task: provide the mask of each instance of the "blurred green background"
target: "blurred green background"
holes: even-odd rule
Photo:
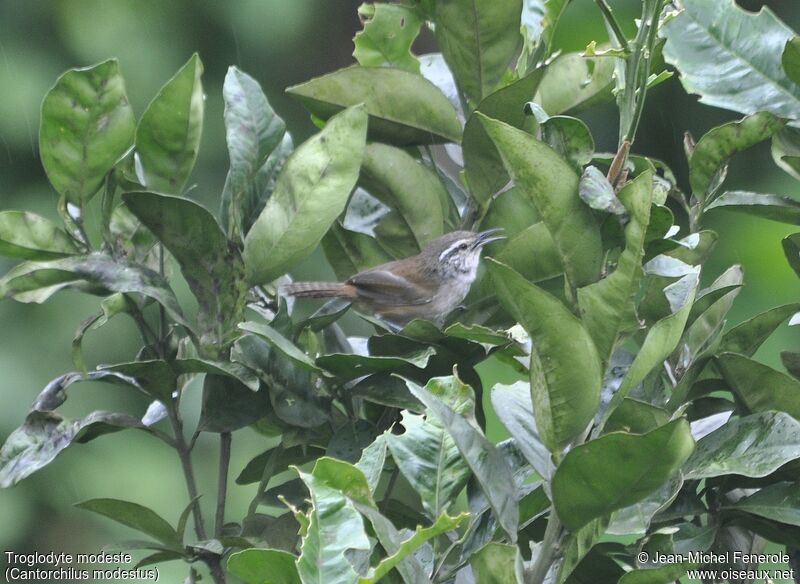
[[[158,89],[197,50],[205,65],[206,117],[202,148],[193,179],[192,195],[216,212],[227,169],[221,91],[226,68],[233,63],[260,81],[277,112],[285,119],[297,144],[315,130],[303,109],[282,94],[285,87],[352,63],[352,37],[359,27],[355,1],[295,0],[63,0],[44,2],[0,0],[0,209],[26,209],[55,219],[56,197],[41,168],[37,143],[40,102],[62,71],[115,57],[120,61],[134,110],[139,116]],[[108,543],[134,539],[135,533],[72,507],[73,503],[90,498],[112,496],[146,504],[174,523],[186,502],[186,492],[175,453],[147,435],[127,430],[66,451],[55,463],[13,488],[0,491],[0,550],[82,553],[95,553]],[[49,380],[71,369],[70,344],[77,325],[99,310],[99,300],[64,291],[43,306],[0,302],[0,440],[21,423],[31,402]],[[737,299],[728,327],[768,307],[800,299],[800,284],[785,262],[779,240],[797,228],[720,212],[708,222],[722,236],[704,277],[712,279],[732,263],[744,264],[747,284]],[[682,133],[688,129],[696,136],[737,115],[700,105],[673,79],[651,92],[633,151],[665,160],[686,185],[686,166],[682,149]],[[766,144],[735,158],[727,186],[800,197],[800,185],[774,167]],[[96,384],[73,385],[63,412],[74,417],[95,408],[143,413],[147,400],[120,388]],[[90,365],[134,358],[138,340],[132,323],[121,317],[87,338],[84,351]],[[592,0],[574,0],[557,34],[557,45],[565,50],[582,50],[590,40],[605,41],[606,33]],[[617,139],[617,117],[613,103],[582,115],[593,130],[598,151],[612,151]],[[263,450],[263,439],[247,429],[236,434],[231,471],[234,478],[251,456]],[[800,31],[800,4],[796,0],[746,1],[740,4],[754,10],[766,4],[794,29]],[[797,348],[800,334],[784,326],[762,349],[757,357],[777,366],[779,349]],[[212,486],[217,444],[203,437],[195,455],[201,484]],[[254,489],[231,485],[228,518],[242,517]],[[297,275],[320,277],[331,275],[320,252],[298,267]],[[631,30],[640,6],[638,0],[612,0],[612,5]],[[181,582],[187,571],[181,563],[162,564],[161,582]],[[508,377],[510,373],[490,364],[482,369],[487,382]],[[429,34],[417,42],[418,53],[436,50]],[[213,489],[200,501],[209,508],[215,495]],[[14,264],[0,257],[0,273]],[[497,439],[500,430],[492,423],[489,433]],[[200,391],[196,383],[188,391]]]

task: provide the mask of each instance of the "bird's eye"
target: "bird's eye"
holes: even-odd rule
[[[468,244],[466,243],[461,243],[459,246],[460,251],[461,250],[465,250],[468,249]]]

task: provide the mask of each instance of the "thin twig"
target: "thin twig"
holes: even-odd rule
[[[613,187],[619,178],[630,150],[631,143],[625,139],[619,148],[610,166],[607,176],[609,182]]]
[[[558,550],[558,545],[562,530],[560,521],[552,507],[543,539],[539,549],[539,553],[531,569],[529,578],[527,578],[527,584],[541,584],[543,583],[552,564]]]
[[[158,344],[158,338],[147,322],[140,308],[136,305],[135,301],[131,301],[132,310],[129,313],[136,323],[142,337],[142,339],[146,347],[155,346]]]
[[[180,458],[189,497],[192,502],[195,531],[198,539],[203,540],[207,539],[207,534],[201,509],[198,500],[198,492],[192,464],[190,452],[187,447],[183,433],[183,429],[177,412],[170,408],[169,415],[169,419],[175,435],[176,449]]]
[[[162,356],[166,353],[166,342],[167,332],[166,313],[163,304],[159,303],[158,305],[159,309],[159,342],[160,352]],[[163,244],[159,243],[159,271],[161,276],[165,277],[165,265],[164,248]]]
[[[606,0],[595,0],[595,2],[603,14],[604,18],[611,29],[618,43],[623,50],[628,50],[628,42],[618,22]]]
[[[381,513],[386,513],[386,508],[399,474],[399,468],[395,467],[390,476],[384,496],[380,504],[380,509]]]
[[[245,521],[255,516],[262,494],[266,489],[270,480],[272,477],[277,461],[279,455],[282,450],[282,446],[278,445],[271,451],[263,470],[256,495],[251,501]]]
[[[215,519],[215,537],[220,538],[223,532],[228,476],[230,462],[232,435],[230,432],[224,432],[220,434],[220,454],[218,478],[217,505]]]

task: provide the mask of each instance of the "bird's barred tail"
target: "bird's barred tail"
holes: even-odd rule
[[[281,288],[282,294],[298,297],[311,297],[318,298],[331,297],[352,298],[356,298],[356,290],[352,285],[332,282],[296,282],[285,285]]]

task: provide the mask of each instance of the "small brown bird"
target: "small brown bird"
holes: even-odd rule
[[[390,324],[401,327],[415,318],[440,322],[463,301],[476,277],[480,254],[485,245],[505,237],[497,234],[501,229],[491,229],[483,232],[457,231],[445,235],[433,241],[419,254],[403,259],[382,264],[355,274],[343,283],[329,282],[297,282],[286,285],[283,289],[284,294],[300,297],[337,297],[351,300],[357,310],[374,315]]]

